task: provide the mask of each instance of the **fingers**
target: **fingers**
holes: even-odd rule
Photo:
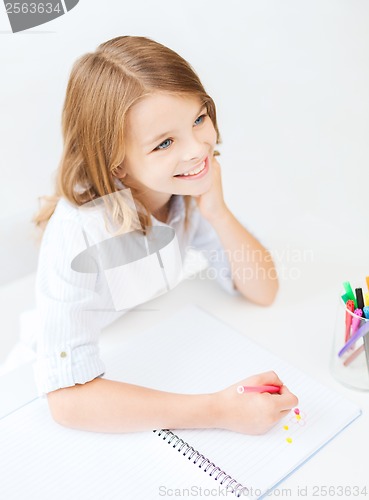
[[[281,418],[282,418],[290,414],[291,410],[289,409],[287,410],[282,410],[279,415],[280,417]]]
[[[289,390],[286,386],[282,386],[280,392],[279,399],[279,403],[281,410],[282,411],[287,410],[285,411],[290,411],[290,410],[298,405],[298,398],[292,393]]]
[[[298,399],[283,383],[277,374],[273,371],[268,371],[249,377],[242,382],[246,385],[275,385],[280,386],[280,392],[277,394],[262,393],[265,398],[271,398],[269,403],[273,403],[274,409],[279,418],[288,413],[290,410],[298,405]]]
[[[218,162],[218,157],[220,156],[218,152],[218,154],[214,154],[216,153],[214,152],[212,157],[209,157],[209,159],[213,165],[215,164],[219,166],[220,168],[219,160]]]
[[[274,371],[267,371],[269,372],[265,372],[249,377],[247,380],[247,384],[252,385],[250,384],[259,385],[274,385],[283,386],[283,383],[278,376]]]

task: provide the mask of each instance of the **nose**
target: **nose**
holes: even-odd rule
[[[197,162],[201,161],[206,153],[206,146],[203,141],[201,141],[193,132],[184,143],[183,148],[184,153],[182,158],[184,163],[191,163],[194,167]]]

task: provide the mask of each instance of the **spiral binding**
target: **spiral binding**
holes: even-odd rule
[[[152,431],[169,444],[176,440],[172,447],[179,452],[183,452],[183,456],[186,456],[193,464],[197,464],[201,460],[199,466],[204,472],[208,473],[210,477],[214,477],[215,480],[219,480],[223,475],[224,477],[220,480],[220,484],[226,486],[227,490],[231,488],[236,497],[240,497],[243,494],[249,494],[249,489],[240,483],[239,483],[224,471],[223,471],[207,458],[171,431],[166,429]]]

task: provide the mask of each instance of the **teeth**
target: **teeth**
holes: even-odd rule
[[[203,161],[203,163],[196,169],[180,175],[187,176],[195,175],[201,172],[205,167],[205,161]]]

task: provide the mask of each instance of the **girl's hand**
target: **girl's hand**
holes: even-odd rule
[[[218,409],[218,420],[216,427],[253,435],[265,433],[298,404],[298,400],[296,396],[291,393],[278,377],[275,372],[271,371],[249,377],[225,389],[214,394],[217,400],[216,406]],[[258,386],[261,385],[276,385],[281,386],[280,394],[260,393],[247,393],[239,394],[236,388],[240,385]]]
[[[212,183],[210,189],[201,195],[195,197],[199,209],[204,218],[211,222],[211,219],[219,218],[228,210],[224,201],[221,177],[221,168],[219,163],[215,157],[209,157],[209,161],[211,162],[210,168],[212,177]]]

